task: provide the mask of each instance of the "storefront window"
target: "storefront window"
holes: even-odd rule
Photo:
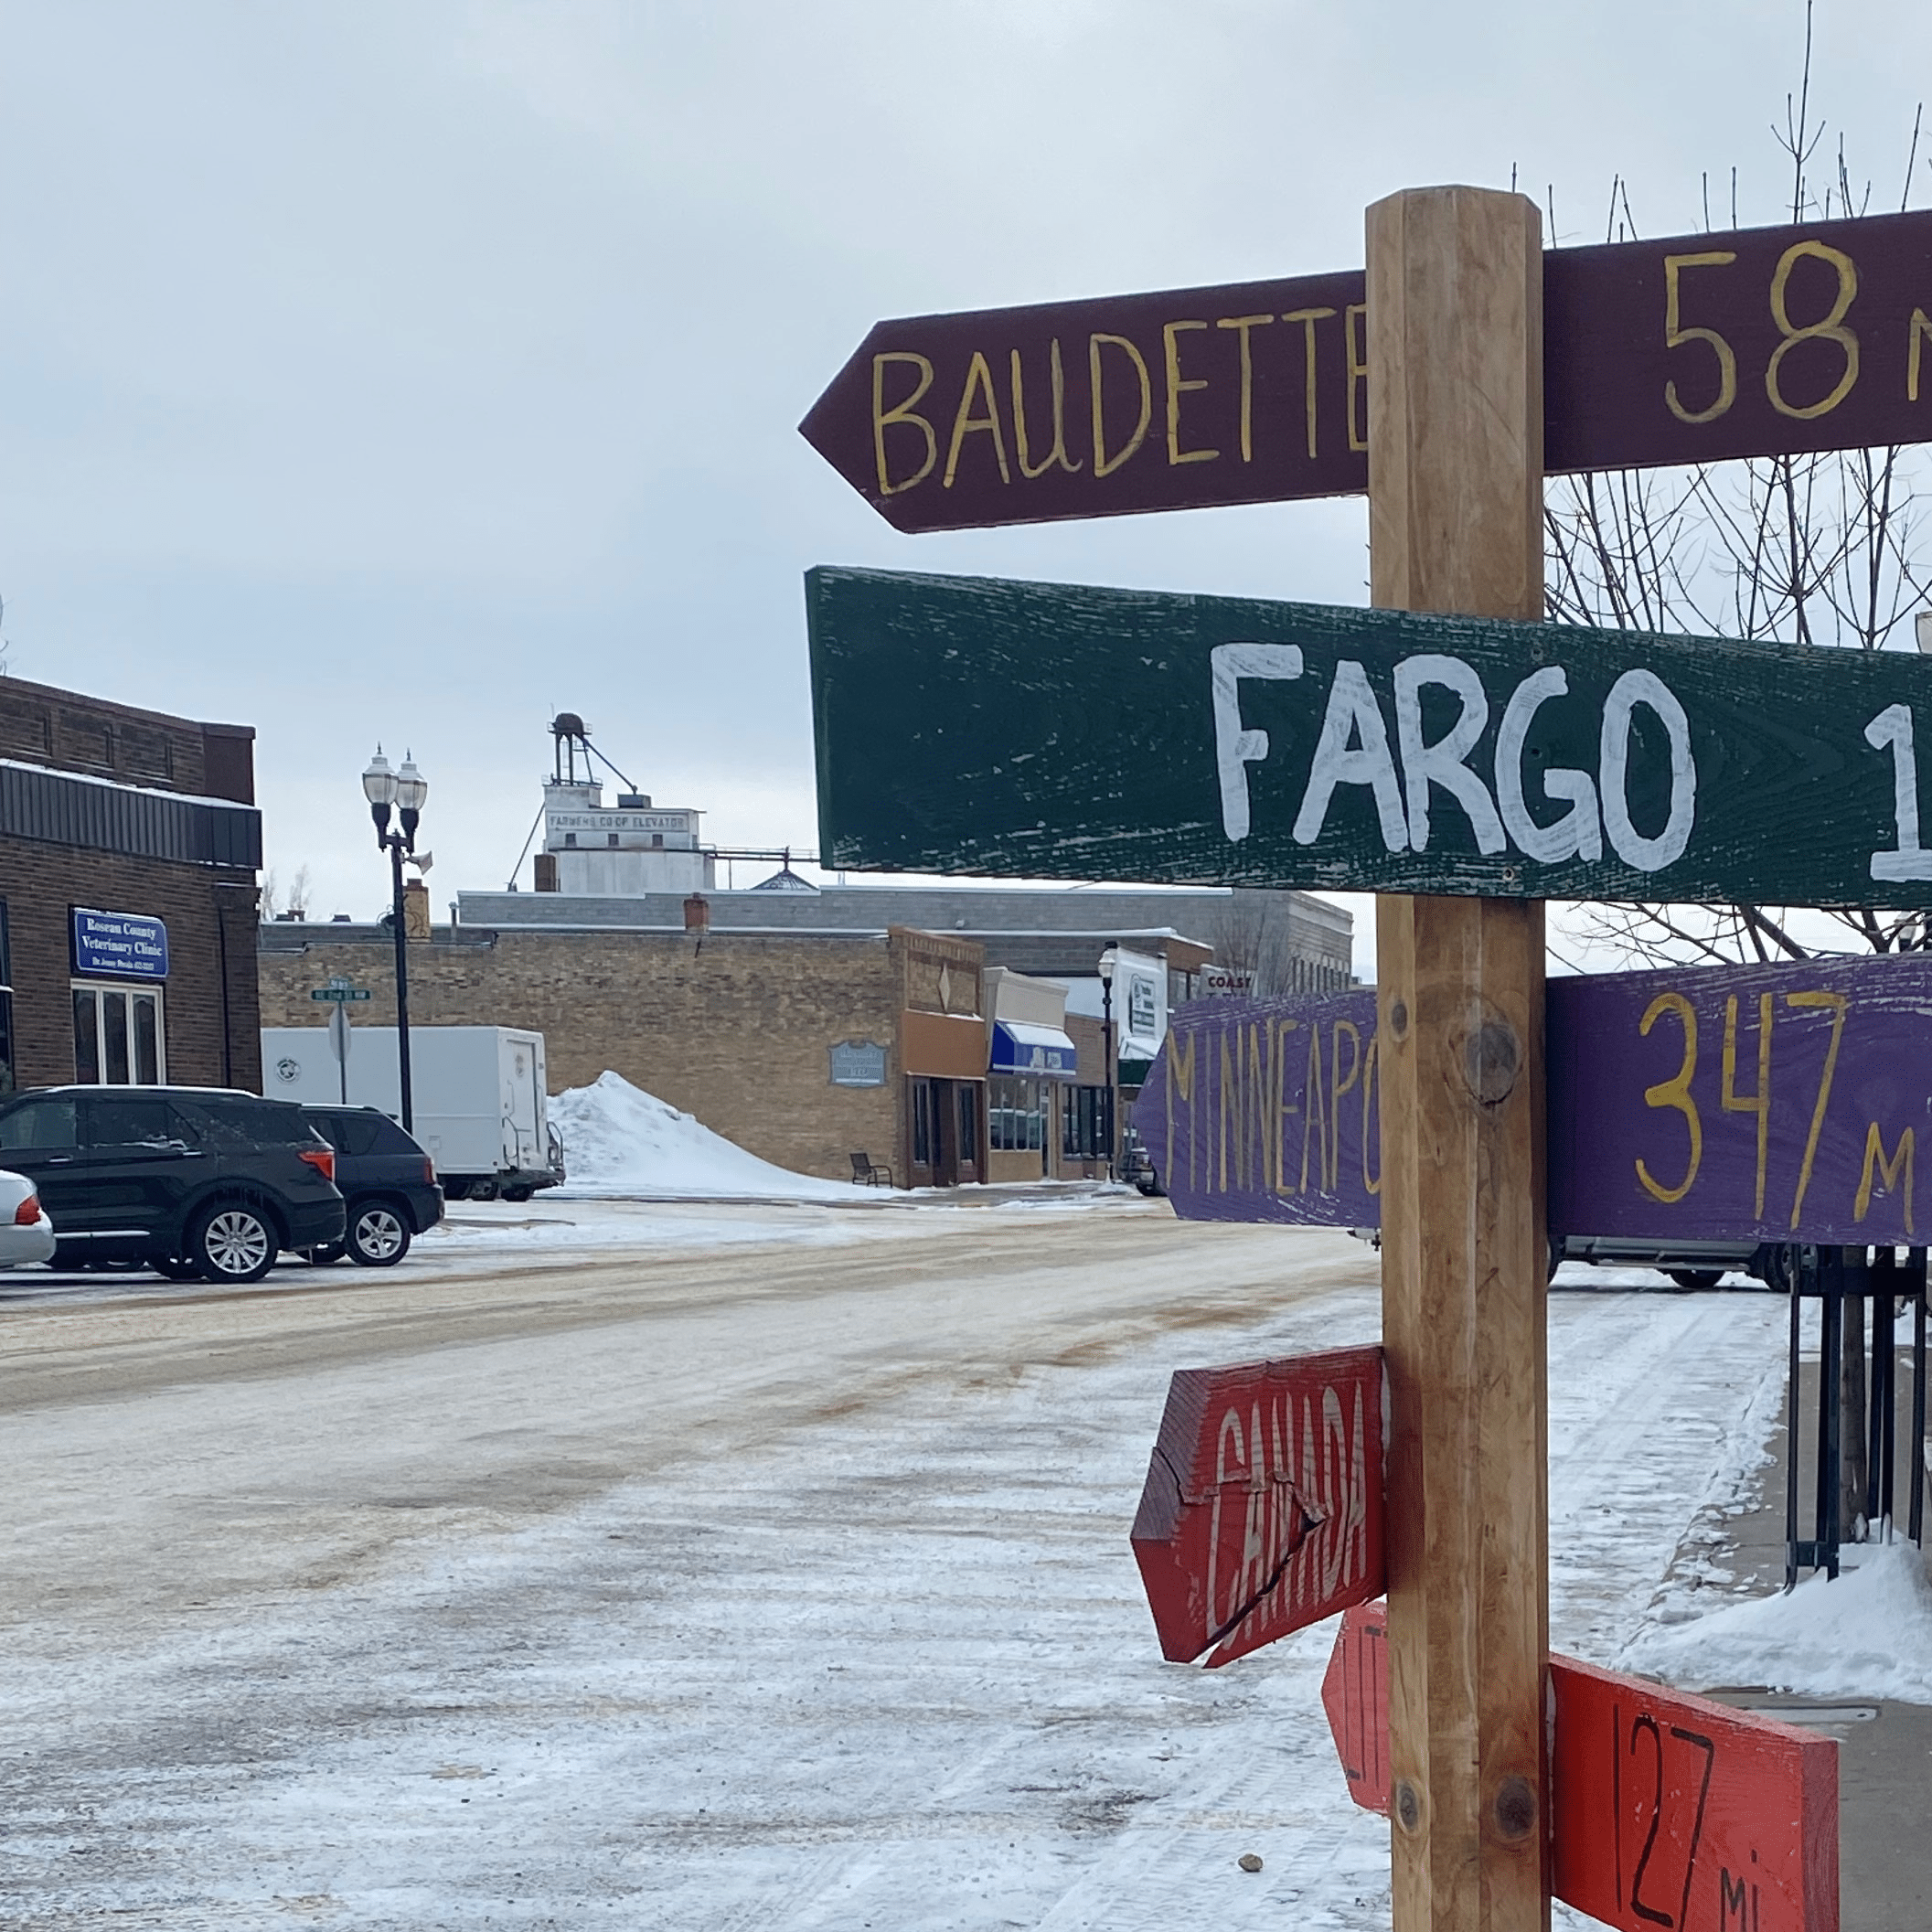
[[[156,1084],[165,1080],[165,1056],[162,994],[158,990],[75,985],[73,990],[76,1080],[84,1084]]]
[[[1063,1106],[1062,1154],[1067,1158],[1090,1160],[1106,1158],[1107,1090],[1103,1086],[1079,1086],[1067,1091]]]
[[[962,1083],[958,1089],[959,1163],[963,1167],[977,1165],[979,1158],[979,1088],[974,1083]]]
[[[1045,1082],[996,1077],[989,1082],[988,1108],[989,1147],[993,1151],[1042,1150],[1046,1143],[1046,1126],[1049,1103]]]

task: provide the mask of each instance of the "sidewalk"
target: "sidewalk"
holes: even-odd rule
[[[1763,1711],[1816,1729],[1840,1742],[1841,1932],[1926,1932],[1932,1925],[1932,1708],[1880,1699],[1822,1698],[1771,1692],[1761,1686],[1711,1687],[1703,1692],[1739,1708]],[[1685,1540],[1677,1564],[1694,1567],[1715,1561],[1735,1579],[1721,1592],[1724,1599],[1768,1595],[1783,1586],[1788,1405],[1773,1442],[1774,1460],[1758,1474],[1745,1511]],[[1910,1351],[1899,1350],[1898,1539],[1903,1540],[1907,1474]],[[1807,1426],[1816,1419],[1816,1362],[1806,1362],[1800,1393]],[[1811,1447],[1801,1438],[1801,1528],[1809,1528]],[[1928,1518],[1932,1518],[1932,1482],[1928,1482]]]

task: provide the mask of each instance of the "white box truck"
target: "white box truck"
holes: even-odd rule
[[[411,1026],[413,1134],[432,1158],[448,1199],[526,1201],[539,1189],[555,1185],[564,1178],[562,1151],[548,1120],[544,1037],[539,1032],[483,1026]],[[269,1096],[314,1104],[371,1106],[400,1121],[397,1030],[392,1027],[350,1027],[347,1062],[337,1062],[327,1026],[262,1029],[264,1091]]]

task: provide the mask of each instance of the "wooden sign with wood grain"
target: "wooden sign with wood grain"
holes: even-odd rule
[[[1165,1658],[1219,1666],[1347,1606],[1380,1596],[1383,1590],[1383,1384],[1381,1350],[1370,1347],[1213,1369],[1178,1371],[1172,1380],[1131,1538]]]
[[[1552,1654],[1548,1670],[1554,1711],[1552,1786],[1553,1896],[1621,1932],[1838,1932],[1838,1747],[1831,1740],[1791,1724]],[[1396,1799],[1390,1767],[1386,1610],[1372,1603],[1344,1615],[1321,1693],[1350,1795],[1362,1808],[1390,1817]]]
[[[1228,598],[818,568],[807,575],[821,838],[827,863],[843,868],[1544,899],[1764,901],[1809,904],[1910,903],[1932,888],[1932,849],[1922,843],[1915,720],[1932,702],[1926,663],[1917,656]]]
[[[1913,1245],[1932,1232],[1932,1185],[1916,1187],[1918,1134],[1932,1136],[1932,955],[1916,954],[1558,977],[1547,988],[1549,1225],[1552,1234],[1682,1242]],[[1372,1228],[1381,1224],[1380,1037],[1374,993],[1365,990],[1260,1000],[1216,998],[1178,1009],[1134,1108],[1134,1126],[1181,1218]]]
[[[811,444],[896,528],[923,531],[1361,493],[1368,488],[1369,373],[1366,276],[1354,272],[879,322],[800,424]],[[1839,449],[1932,438],[1932,212],[1548,251],[1542,257],[1543,465],[1553,474]]]

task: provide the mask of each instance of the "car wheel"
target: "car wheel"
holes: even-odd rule
[[[275,1260],[279,1244],[274,1231],[259,1211],[243,1203],[219,1204],[197,1217],[187,1242],[188,1258],[205,1281],[226,1285],[241,1285],[265,1277]]]
[[[1717,1288],[1723,1278],[1723,1271],[1716,1269],[1681,1269],[1669,1271],[1669,1278],[1680,1288],[1688,1291],[1706,1291]]]
[[[505,1201],[515,1204],[525,1204],[531,1199],[533,1190],[526,1187],[507,1187],[502,1190],[501,1197]]]
[[[397,1208],[388,1201],[365,1202],[350,1210],[347,1235],[347,1247],[350,1259],[358,1265],[372,1267],[394,1266],[408,1253],[411,1237],[408,1223]]]

